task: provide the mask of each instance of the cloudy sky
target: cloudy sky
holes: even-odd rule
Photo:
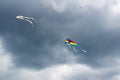
[[[120,36],[119,38],[120,30],[120,1],[118,0],[60,0],[4,0],[0,0],[0,80],[120,80]],[[84,54],[80,53],[76,53],[67,47],[64,43],[67,36],[71,36],[82,48],[88,51],[88,52]],[[31,24],[25,21],[16,19],[17,15],[29,16],[34,18],[39,21],[35,23],[33,28]]]

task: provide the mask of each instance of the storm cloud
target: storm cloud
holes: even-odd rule
[[[116,0],[90,0],[92,1],[84,0],[76,0],[78,1],[70,0],[43,0],[39,0],[33,1],[25,0],[27,1],[22,0],[18,1],[14,0],[8,1],[10,0],[1,0],[0,3],[0,36],[2,44],[7,55],[9,55],[11,59],[10,60],[11,62],[8,61],[8,65],[11,63],[13,67],[14,70],[7,76],[14,76],[10,74],[17,72],[19,68],[21,73],[17,73],[16,77],[10,80],[18,79],[21,75],[23,80],[27,78],[28,75],[32,75],[32,73],[36,73],[33,75],[33,79],[38,80],[38,79],[47,80],[51,77],[50,80],[77,80],[81,79],[86,80],[96,80],[94,79],[101,80],[107,80],[105,79],[114,80],[119,80],[119,67],[120,37],[119,39],[120,30],[119,25],[120,18],[119,13],[120,15],[119,7],[120,1]],[[71,36],[82,48],[88,51],[86,54],[76,53],[69,49],[65,46],[64,42],[67,36]],[[39,20],[36,22],[34,27],[31,27],[31,25],[21,20],[17,20],[15,17],[19,15],[29,16]],[[56,79],[54,75],[58,73],[53,73],[51,72],[62,71],[55,76],[59,77]],[[39,78],[36,77],[40,75],[44,75]],[[85,70],[87,72],[81,72],[81,70]],[[72,74],[75,70],[77,73]],[[2,50],[1,53],[6,54]],[[5,74],[7,75],[8,69]],[[22,75],[24,72],[26,75]],[[1,63],[4,65],[5,62]],[[115,67],[117,69],[114,69],[114,65]],[[0,78],[6,80],[8,79]],[[64,71],[64,67],[66,68]],[[70,70],[70,74],[68,74],[69,72]],[[68,75],[61,75],[66,74]],[[82,6],[82,8],[79,7]],[[25,73],[24,70],[22,70],[25,69]],[[38,70],[38,72],[35,71]],[[46,77],[46,79],[43,78]]]

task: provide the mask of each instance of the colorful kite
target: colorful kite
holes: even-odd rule
[[[65,41],[65,44],[69,46],[71,49],[72,47],[75,52],[79,52],[80,49],[81,51],[86,53],[88,51],[81,49],[83,48],[79,48],[81,47],[74,41],[72,39],[69,35]]]

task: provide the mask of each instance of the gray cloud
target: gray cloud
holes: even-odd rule
[[[113,58],[120,55],[118,50],[120,46],[120,38],[118,37],[120,32],[119,29],[119,15],[117,16],[118,18],[117,18],[110,14],[109,15],[110,11],[105,8],[94,8],[96,7],[90,5],[86,6],[81,9],[80,10],[79,6],[74,5],[78,3],[72,1],[68,2],[66,1],[64,7],[59,6],[57,7],[61,9],[60,12],[51,4],[51,1],[43,0],[30,1],[26,0],[27,1],[20,0],[22,1],[17,1],[13,0],[10,2],[7,0],[3,0],[5,1],[0,1],[0,10],[1,14],[0,25],[0,35],[2,38],[6,49],[12,56],[14,62],[17,67],[26,68],[30,68],[41,69],[51,66],[60,64],[73,63],[75,62],[80,63],[84,63],[89,65],[93,67],[100,67],[109,62],[110,58],[109,57],[108,62],[104,63],[100,62],[103,58],[105,58],[109,56],[114,56]],[[89,52],[86,54],[78,56],[74,56],[74,53],[70,51],[66,50],[66,48],[64,45],[64,41],[67,35],[73,36],[72,37],[82,48],[87,50]],[[35,26],[33,29],[31,25],[26,23],[26,22],[15,19],[15,16],[20,14],[37,18],[39,21]],[[102,80],[106,79],[110,79],[104,77],[109,76],[116,74],[116,70],[114,73],[114,71],[110,73],[110,74],[106,73],[106,76],[102,76]],[[75,79],[80,78],[76,75],[72,77]],[[85,80],[90,80],[87,78],[82,78]]]

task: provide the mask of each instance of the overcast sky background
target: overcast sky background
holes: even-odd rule
[[[118,0],[60,0],[18,0],[20,1],[14,0],[0,0],[0,80],[120,80],[120,36],[119,38],[120,30],[120,1]],[[79,53],[75,53],[75,52],[67,48],[64,42],[67,36],[71,36],[82,48],[88,51],[87,53],[83,54]],[[25,21],[16,19],[16,15],[20,15],[32,17],[38,20],[34,25],[34,27],[31,26],[31,24]]]

